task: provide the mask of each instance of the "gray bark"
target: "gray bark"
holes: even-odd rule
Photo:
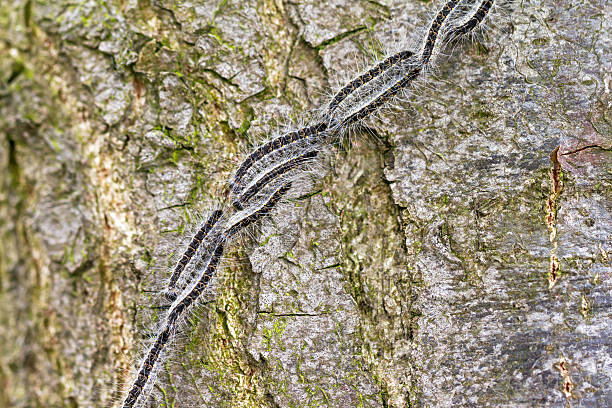
[[[282,208],[253,235],[235,243],[208,299],[179,341],[159,380],[150,406],[281,407],[612,406],[612,239],[611,9],[607,1],[534,1],[516,2],[484,42],[460,43],[414,95],[370,123],[375,138],[357,132],[350,150],[339,152],[315,195]],[[214,207],[228,179],[248,148],[282,124],[322,105],[333,88],[358,70],[376,44],[416,37],[437,4],[413,1],[217,1],[187,2],[157,1],[61,2],[18,0],[0,5],[0,301],[0,407],[84,407],[113,405],[158,317],[159,295],[146,291],[158,288],[196,215]]]

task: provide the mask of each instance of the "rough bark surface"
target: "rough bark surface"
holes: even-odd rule
[[[284,207],[253,236],[234,245],[212,295],[178,342],[159,382],[151,406],[250,407],[445,407],[612,406],[612,127],[610,89],[612,85],[612,10],[606,0],[517,1],[486,46],[465,43],[455,49],[419,93],[372,123],[376,141],[357,135],[350,151],[339,153],[317,194]],[[0,407],[106,407],[121,397],[118,390],[155,325],[159,294],[147,292],[164,276],[196,214],[213,207],[233,169],[250,146],[281,123],[321,105],[333,86],[357,71],[375,44],[412,36],[439,5],[415,0],[252,1],[88,0],[68,1],[12,0],[0,6]]]

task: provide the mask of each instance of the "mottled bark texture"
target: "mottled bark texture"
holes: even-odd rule
[[[156,388],[156,406],[249,407],[447,407],[612,406],[612,235],[611,8],[606,0],[518,1],[486,45],[462,43],[418,92],[372,123],[375,139],[356,133],[351,150],[339,153],[317,193],[284,208],[253,237],[234,244],[212,295],[177,344]],[[170,273],[167,267],[197,213],[211,208],[243,154],[264,133],[320,105],[332,88],[354,73],[380,41],[411,37],[438,5],[414,0],[355,1],[209,0],[185,2],[166,0],[11,0],[0,3],[0,407],[104,407],[119,397],[117,390],[155,324],[159,294],[145,292]]]

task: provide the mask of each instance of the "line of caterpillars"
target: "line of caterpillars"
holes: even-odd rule
[[[238,168],[229,184],[229,193],[232,198],[230,207],[213,211],[192,238],[173,270],[165,295],[172,303],[165,321],[139,370],[138,374],[123,403],[123,408],[130,408],[145,402],[155,367],[160,365],[160,357],[176,332],[180,321],[195,304],[206,289],[221,261],[225,247],[237,233],[260,220],[271,212],[292,187],[291,173],[316,160],[318,153],[317,147],[328,145],[334,137],[361,122],[402,91],[412,84],[429,65],[437,43],[445,39],[453,39],[470,33],[481,24],[492,8],[495,0],[481,0],[476,12],[461,24],[453,24],[453,12],[459,3],[470,3],[474,0],[448,0],[431,22],[420,53],[404,50],[395,53],[351,81],[332,98],[319,121],[313,125],[282,135],[262,145],[249,154]],[[345,114],[337,114],[342,104],[362,88],[383,77],[388,71],[398,67],[401,75],[392,76],[390,82],[353,108],[347,107]],[[284,151],[287,153],[277,165],[264,170],[262,174],[253,174],[254,168],[272,154]],[[184,272],[189,264],[193,269],[188,277]],[[194,265],[198,262],[204,266],[199,269]],[[230,222],[239,215],[238,221]]]

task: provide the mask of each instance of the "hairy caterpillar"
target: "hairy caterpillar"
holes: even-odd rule
[[[449,0],[439,12],[436,17],[431,23],[421,56],[422,65],[428,65],[435,47],[438,35],[443,26],[445,21],[459,2],[458,0]]]
[[[473,30],[477,26],[482,22],[487,15],[494,4],[494,0],[483,0],[477,10],[471,18],[462,25],[454,29],[453,30],[453,35],[457,36],[461,36],[467,34]]]
[[[196,252],[197,252],[211,230],[219,220],[223,214],[223,210],[214,210],[192,239],[188,246],[188,247],[176,265],[168,285],[166,296],[169,300],[174,301],[178,295],[175,290],[175,286],[181,274]]]
[[[189,289],[189,293],[181,297],[171,309],[161,332],[157,335],[156,339],[140,369],[137,378],[124,401],[123,408],[132,408],[142,396],[145,389],[150,382],[150,377],[161,355],[174,333],[179,319],[185,311],[193,305],[204,291],[212,278],[221,260],[226,244],[236,233],[261,219],[269,213],[276,205],[291,187],[291,182],[282,186],[274,192],[263,206],[238,221],[221,233],[213,251],[212,255],[198,282]]]
[[[373,80],[375,78],[383,74],[391,68],[400,63],[406,61],[414,55],[413,51],[403,50],[387,58],[365,73],[354,79],[341,89],[332,99],[328,106],[326,114],[331,117],[342,101],[359,88]]]
[[[231,191],[236,194],[241,191],[243,179],[251,167],[260,160],[271,153],[288,146],[298,141],[311,138],[315,138],[327,130],[329,124],[322,122],[311,126],[303,128],[297,131],[291,132],[281,136],[261,146],[251,153],[247,157],[239,167],[236,172],[233,181],[229,183]]]
[[[246,202],[260,191],[273,180],[317,157],[319,151],[312,150],[296,157],[292,158],[277,166],[261,177],[241,194],[232,204],[237,210],[242,210]]]
[[[444,38],[467,35],[484,20],[493,6],[494,0],[482,0],[474,13],[461,24],[454,25],[453,14],[461,1],[448,0],[431,22],[419,56],[411,50],[403,50],[388,57],[344,86],[333,96],[322,119],[314,124],[282,135],[258,147],[245,158],[236,171],[228,187],[235,200],[210,215],[192,239],[173,271],[168,288],[167,298],[173,301],[164,325],[158,333],[124,402],[124,408],[130,408],[145,399],[146,391],[153,381],[152,375],[164,351],[179,328],[179,320],[186,314],[205,291],[219,266],[226,246],[234,235],[266,216],[279,202],[291,188],[291,182],[282,185],[270,195],[265,203],[252,212],[242,211],[246,204],[279,184],[274,180],[283,180],[284,175],[293,170],[299,170],[302,165],[318,157],[319,150],[313,150],[336,135],[358,124],[414,82],[434,60],[435,51]],[[199,250],[206,251],[205,267],[199,269],[193,265],[194,274],[180,282],[181,275],[190,263],[198,260]],[[283,151],[281,159],[257,168],[258,164],[269,156]],[[354,107],[347,113],[340,108],[349,98]],[[227,219],[237,219],[225,229]]]
[[[342,121],[342,127],[348,127],[364,119],[374,112],[390,99],[402,90],[418,77],[422,69],[420,65],[417,66],[408,72],[407,72],[405,76],[390,87],[381,92],[375,99]]]
[[[170,340],[173,333],[176,328],[177,321],[183,312],[195,302],[204,290],[217,268],[224,250],[225,240],[218,243],[206,268],[202,277],[189,293],[189,294],[180,300],[177,305],[172,308],[162,331],[158,334],[154,344],[149,351],[147,357],[143,363],[136,380],[128,393],[123,405],[124,408],[130,408],[134,406],[143,393],[147,385],[150,384],[150,377],[161,354]]]
[[[369,74],[376,71],[378,76],[382,75],[393,66],[398,63],[407,63],[403,68],[402,75],[391,85],[374,95],[370,101],[365,103],[347,117],[341,120],[339,128],[344,129],[351,127],[363,120],[376,111],[387,102],[412,83],[420,74],[430,61],[440,33],[444,26],[445,22],[460,1],[456,0],[449,0],[438,13],[431,23],[423,47],[419,60],[410,61],[415,54],[410,51],[401,51],[386,59],[375,67],[352,81],[338,92],[329,105],[328,112],[333,112],[348,95],[356,91],[359,87],[368,83],[375,78]]]
[[[231,227],[227,231],[227,236],[233,236],[239,231],[247,227],[267,215],[276,205],[292,186],[292,183],[287,183],[278,189],[273,193],[265,204],[258,210],[245,217]]]

